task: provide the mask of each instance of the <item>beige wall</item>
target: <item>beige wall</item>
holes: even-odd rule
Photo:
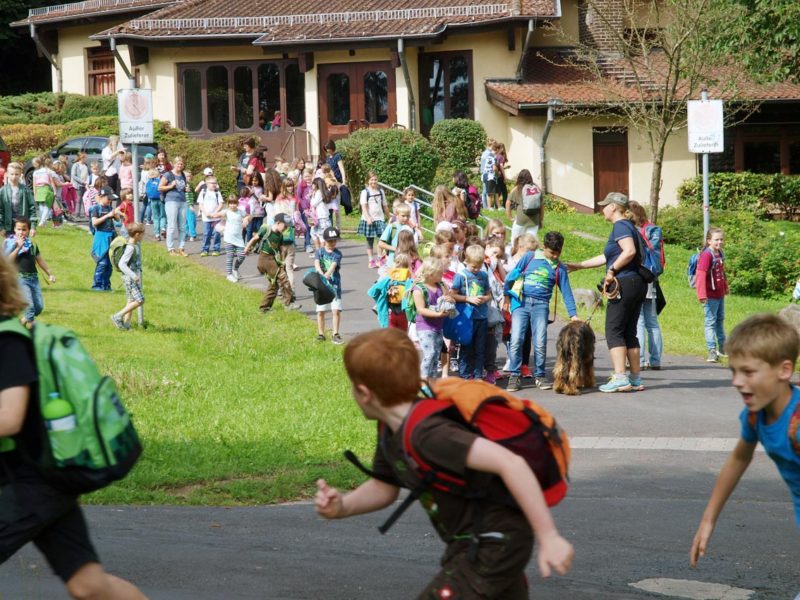
[[[553,27],[549,27],[549,23],[541,23],[536,31],[532,42],[535,47],[568,46],[574,45],[579,36],[578,5],[577,0],[561,0],[562,15],[561,19],[553,21]],[[560,30],[563,30],[564,35],[560,35]]]
[[[684,180],[695,176],[697,172],[696,156],[688,151],[687,131],[685,129],[673,134],[667,142],[661,178],[662,183],[659,204],[663,206],[677,204],[677,189]],[[649,203],[652,168],[651,155],[648,142],[643,135],[636,132],[629,132],[629,148],[630,194],[632,198],[644,203]]]
[[[99,42],[92,41],[88,37],[97,32],[97,25],[59,29],[57,61],[62,71],[62,91],[79,94],[87,94],[88,82],[86,48],[101,46]],[[52,68],[52,90],[58,89],[56,70]]]

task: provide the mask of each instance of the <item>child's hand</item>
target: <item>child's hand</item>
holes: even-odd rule
[[[327,483],[324,479],[320,479],[316,482],[318,490],[314,500],[316,512],[321,516],[327,519],[331,519],[338,518],[341,514],[343,507],[342,496],[340,492],[334,488],[329,487]]]
[[[135,283],[139,283],[141,279],[141,278],[138,274],[134,274],[133,278],[132,279]]]
[[[689,557],[691,566],[695,567],[699,558],[705,555],[708,542],[714,530],[714,524],[702,520],[694,537]]]
[[[476,306],[478,306],[482,304],[484,300],[483,297],[479,296],[469,296],[466,298],[466,302],[472,304]]]
[[[569,571],[574,555],[574,550],[572,545],[562,537],[556,533],[545,537],[540,537],[539,541],[538,564],[541,575],[545,578],[549,577],[551,573],[551,568],[561,575],[565,574]]]
[[[54,275],[50,274],[48,277],[50,283],[54,283],[56,282],[56,278]]]

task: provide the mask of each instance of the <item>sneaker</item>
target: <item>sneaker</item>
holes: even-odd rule
[[[533,378],[533,375],[531,371],[529,366],[525,365],[522,365],[520,370],[520,374],[522,378],[529,379]]]
[[[661,366],[660,365],[656,365],[652,364],[648,366],[650,370],[654,370],[656,371],[661,370]]]
[[[232,273],[225,278],[229,281],[233,283],[236,283],[238,280],[234,274]]]
[[[175,250],[169,250],[168,253],[169,256],[178,256],[178,252]]]
[[[715,350],[709,350],[708,355],[706,359],[706,362],[713,363],[718,363],[720,358],[718,354]]]
[[[458,364],[458,360],[454,358],[451,358],[449,368],[450,372],[458,372],[459,367]]]
[[[231,274],[235,277],[237,281],[240,279],[240,275],[238,271],[239,270],[233,269]]]
[[[156,235],[155,237],[155,241],[160,242],[162,239],[160,235]]]
[[[179,248],[178,253],[179,256],[186,257],[188,256],[188,254],[185,250],[184,248]]]
[[[196,237],[190,237],[189,240],[190,242],[194,242],[198,240],[197,239]]]
[[[291,311],[301,310],[301,305],[297,304],[293,302],[293,303],[289,304],[284,307],[284,310]]]
[[[218,251],[213,251],[211,254],[212,257],[220,256],[220,252]]]
[[[310,254],[314,252],[314,250],[312,246],[306,246],[305,248],[305,252]]]
[[[517,375],[510,375],[508,383],[506,389],[507,392],[515,392],[521,390],[520,381],[520,377]]]
[[[373,259],[370,259],[368,262],[368,268],[372,269],[377,268],[377,261]]]
[[[728,357],[728,355],[722,351],[718,350],[716,353],[718,358],[727,359]]]
[[[335,333],[332,338],[332,343],[338,345],[340,345],[344,343],[344,341],[340,335],[341,334]]]
[[[119,315],[115,313],[110,317],[112,321],[117,328],[121,330],[126,330],[126,328],[123,319]]]
[[[496,377],[494,372],[488,372],[483,379],[486,382],[493,385],[496,383]]]
[[[507,360],[504,365],[502,369],[503,372],[508,373],[509,373],[511,368],[510,365],[510,360]]]
[[[631,375],[629,378],[630,383],[632,387],[632,391],[644,391],[645,387],[642,382],[641,376],[635,376]]]
[[[200,253],[200,257],[206,257],[208,256],[208,252],[204,251]]]
[[[552,384],[548,383],[544,378],[534,377],[534,383],[535,387],[541,390],[548,390],[553,388]]]
[[[494,376],[496,381],[504,378],[508,375],[499,370],[495,370],[493,373]]]
[[[620,376],[612,376],[607,383],[599,386],[598,390],[605,393],[622,392],[632,391],[632,387],[631,383],[627,375],[622,375]]]
[[[317,341],[320,342],[324,342],[326,338],[325,338],[324,334],[318,334],[316,338]]]

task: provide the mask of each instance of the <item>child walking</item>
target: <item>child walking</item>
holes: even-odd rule
[[[357,233],[366,237],[366,242],[369,268],[377,268],[379,265],[373,254],[374,243],[376,238],[380,239],[384,231],[388,208],[384,192],[378,185],[378,178],[376,172],[369,172],[366,187],[361,191],[359,202],[361,209],[361,219],[359,223]]]
[[[55,283],[56,279],[50,270],[37,245],[29,236],[31,229],[31,221],[26,217],[15,217],[14,224],[14,235],[4,241],[4,254],[16,264],[20,286],[27,303],[21,321],[26,327],[31,328],[35,319],[44,310],[44,303],[37,270],[37,264],[47,276],[50,283]]]
[[[325,316],[328,311],[332,313],[332,342],[337,345],[344,343],[339,332],[342,307],[342,288],[340,270],[342,259],[342,253],[336,247],[340,234],[338,230],[329,226],[322,234],[323,246],[316,251],[315,258],[315,270],[330,282],[335,291],[335,298],[331,303],[323,305],[316,305],[318,332],[317,341],[325,342]]]
[[[185,194],[187,206],[186,215],[186,228],[188,240],[194,242],[197,238],[197,202],[195,189],[191,186],[192,174],[190,170],[186,169],[183,171],[187,184]]]
[[[96,262],[93,284],[91,289],[95,291],[111,291],[111,282],[112,266],[108,254],[110,244],[115,234],[114,220],[123,215],[111,206],[111,190],[106,187],[101,187],[97,196],[97,203],[89,210],[89,218],[94,231],[94,237],[91,252],[92,257]]]
[[[130,330],[132,315],[134,311],[143,305],[145,298],[142,290],[141,279],[142,275],[141,242],[145,233],[145,226],[141,223],[136,223],[128,226],[128,240],[118,266],[121,272],[126,294],[126,304],[121,310],[110,317],[115,326],[122,330]]]
[[[200,256],[207,257],[210,250],[212,256],[218,256],[220,251],[221,239],[220,232],[216,230],[220,219],[214,215],[223,210],[223,197],[219,191],[216,177],[212,175],[206,177],[206,185],[205,189],[201,191],[198,200],[199,206],[204,229],[204,237],[202,249]]]
[[[420,499],[440,537],[447,545],[439,571],[418,598],[474,598],[520,600],[529,598],[528,585],[524,572],[533,551],[535,535],[538,539],[538,562],[542,576],[547,577],[553,568],[562,575],[569,570],[574,553],[571,544],[559,535],[537,479],[526,462],[507,449],[477,434],[451,419],[432,416],[419,426],[412,439],[415,451],[431,464],[431,469],[466,479],[473,486],[498,486],[516,501],[514,508],[447,492],[433,485]],[[318,514],[327,519],[338,519],[376,511],[389,506],[397,500],[400,487],[419,488],[419,477],[405,450],[403,426],[415,403],[421,386],[419,357],[413,342],[402,332],[392,329],[380,329],[357,336],[345,349],[344,361],[355,401],[366,419],[379,421],[381,434],[374,456],[372,477],[346,495],[318,479],[315,507]],[[480,530],[476,531],[476,515],[481,515]]]
[[[150,204],[153,223],[153,232],[156,241],[161,241],[162,237],[166,237],[167,222],[163,199],[159,190],[160,177],[159,172],[155,167],[148,172],[148,179],[145,188],[145,192],[148,198]]]
[[[753,458],[757,444],[761,443],[770,459],[774,461],[791,494],[797,527],[800,528],[800,435],[797,430],[797,424],[800,419],[800,389],[790,383],[800,351],[800,337],[794,326],[779,316],[768,314],[756,314],[741,322],[732,332],[727,345],[733,385],[740,394],[745,406],[740,412],[741,436],[722,468],[694,538],[690,552],[690,564],[695,566],[699,557],[704,556],[721,511]]]
[[[314,215],[316,222],[314,226],[314,244],[318,250],[324,243],[323,233],[331,227],[332,223],[329,214],[327,203],[330,199],[330,190],[321,177],[316,177],[311,184],[312,193],[311,202],[311,210],[314,211]]]
[[[697,297],[704,310],[704,323],[705,339],[708,352],[706,362],[717,363],[722,358],[726,358],[724,322],[725,317],[724,298],[729,290],[724,267],[724,255],[722,249],[724,242],[724,234],[721,228],[711,227],[707,230],[706,245],[698,257],[696,279],[696,289]]]
[[[285,264],[281,256],[281,246],[285,230],[291,223],[291,217],[284,213],[277,213],[274,217],[274,222],[270,225],[263,225],[253,236],[245,248],[245,253],[249,253],[260,240],[260,252],[257,269],[267,278],[267,286],[259,308],[262,313],[266,313],[271,310],[279,289],[282,293],[285,310],[295,310],[300,307],[293,303],[293,293],[287,276]]]
[[[487,273],[483,270],[485,255],[484,247],[476,244],[468,247],[465,252],[465,270],[455,275],[452,287],[452,297],[457,302],[465,302],[473,305],[472,318],[473,335],[470,344],[461,344],[458,361],[459,375],[462,379],[474,379],[479,380],[483,378],[486,339],[488,326],[488,303],[492,300],[492,296]]]
[[[436,307],[440,304],[440,298],[447,302],[453,302],[453,297],[449,295],[442,281],[443,267],[441,259],[429,255],[423,260],[418,279],[412,291],[412,295],[417,313],[415,321],[417,337],[423,354],[420,373],[422,379],[434,379],[438,373],[437,364],[439,360],[444,341],[442,332],[445,318],[449,313]]]
[[[235,284],[239,279],[238,269],[244,261],[246,256],[243,230],[249,220],[246,209],[239,206],[239,200],[236,195],[232,194],[227,197],[227,210],[212,214],[212,217],[224,219],[224,227],[222,249],[226,257],[226,267],[227,279]]]

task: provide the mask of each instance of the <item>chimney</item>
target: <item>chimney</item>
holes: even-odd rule
[[[620,53],[615,40],[624,27],[624,0],[581,0],[579,4],[579,34],[581,43],[596,48],[600,54],[613,54]]]
[[[509,12],[511,16],[516,17],[521,14],[521,0],[511,0],[509,4]]]

